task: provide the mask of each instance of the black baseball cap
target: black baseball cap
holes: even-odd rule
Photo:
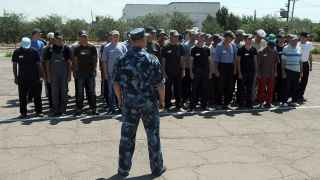
[[[223,37],[226,37],[224,38],[228,37],[235,38],[235,36],[233,32],[229,30],[227,31],[225,31]]]
[[[41,33],[41,30],[38,28],[36,28],[32,30],[32,35],[34,35],[38,33]]]
[[[310,33],[306,32],[301,32],[300,35],[302,37],[310,37]]]
[[[79,33],[80,38],[82,36],[88,36],[88,35],[87,31],[83,30],[82,29]]]
[[[57,31],[57,32],[54,33],[54,38],[58,39],[62,39],[63,38],[63,34],[62,33]]]

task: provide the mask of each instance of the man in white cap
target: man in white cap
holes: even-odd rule
[[[267,41],[263,38],[265,38],[267,34],[266,33],[263,29],[258,29],[255,33],[255,39],[254,37],[252,46],[257,50],[257,54],[258,53],[262,51],[267,47]],[[252,96],[252,100],[255,101],[257,96],[257,85],[256,78],[254,78],[253,87]],[[257,76],[255,73],[255,77]]]
[[[42,112],[41,89],[41,83],[40,78],[43,74],[40,60],[40,56],[36,49],[31,48],[31,42],[30,38],[23,37],[20,45],[21,47],[15,50],[12,57],[13,68],[13,72],[15,83],[18,86],[21,118],[27,118],[27,96],[31,91],[34,99],[35,110],[37,116],[42,116]]]
[[[263,50],[263,49],[267,47],[267,43],[266,40],[263,39],[266,37],[266,32],[262,29],[260,29],[256,31],[255,34],[255,39],[253,41],[253,47],[256,48],[258,52]]]

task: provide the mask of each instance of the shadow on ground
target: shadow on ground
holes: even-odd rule
[[[153,176],[149,175],[144,175],[142,176],[135,177],[125,178],[127,180],[151,180],[155,179]],[[117,175],[114,175],[114,176],[107,178],[99,178],[95,180],[121,180],[125,179]]]

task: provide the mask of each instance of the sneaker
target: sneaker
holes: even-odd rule
[[[36,113],[36,115],[34,116],[39,117],[43,117],[45,116],[41,113]]]
[[[17,118],[20,119],[26,119],[27,118],[27,114],[22,114]]]
[[[120,178],[125,178],[129,176],[129,173],[127,172],[122,172],[118,171],[118,176],[122,177]]]
[[[284,102],[286,103],[281,103],[281,107],[288,107],[288,103]]]
[[[74,116],[80,116],[82,114],[82,110],[76,110],[76,113],[75,111]]]
[[[168,168],[164,167],[158,172],[152,172],[152,176],[155,178],[162,176],[166,171],[167,169]]]
[[[110,109],[107,114],[109,115],[113,115],[117,114],[117,111],[114,109]]]
[[[301,105],[296,102],[292,102],[290,103],[289,104],[290,107],[296,107]]]
[[[267,103],[267,105],[266,103],[264,107],[270,109],[268,108],[272,108],[272,105],[269,103]]]
[[[98,115],[98,113],[96,109],[91,109],[90,114],[91,115]]]
[[[194,110],[194,108],[193,107],[189,107],[187,110],[187,112],[193,112]]]

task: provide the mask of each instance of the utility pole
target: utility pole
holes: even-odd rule
[[[288,16],[287,17],[287,24],[289,21],[289,16],[290,12],[291,0],[288,0],[287,9]]]
[[[292,0],[293,2],[291,16],[291,20],[292,22],[294,17],[295,5],[297,0]]]

